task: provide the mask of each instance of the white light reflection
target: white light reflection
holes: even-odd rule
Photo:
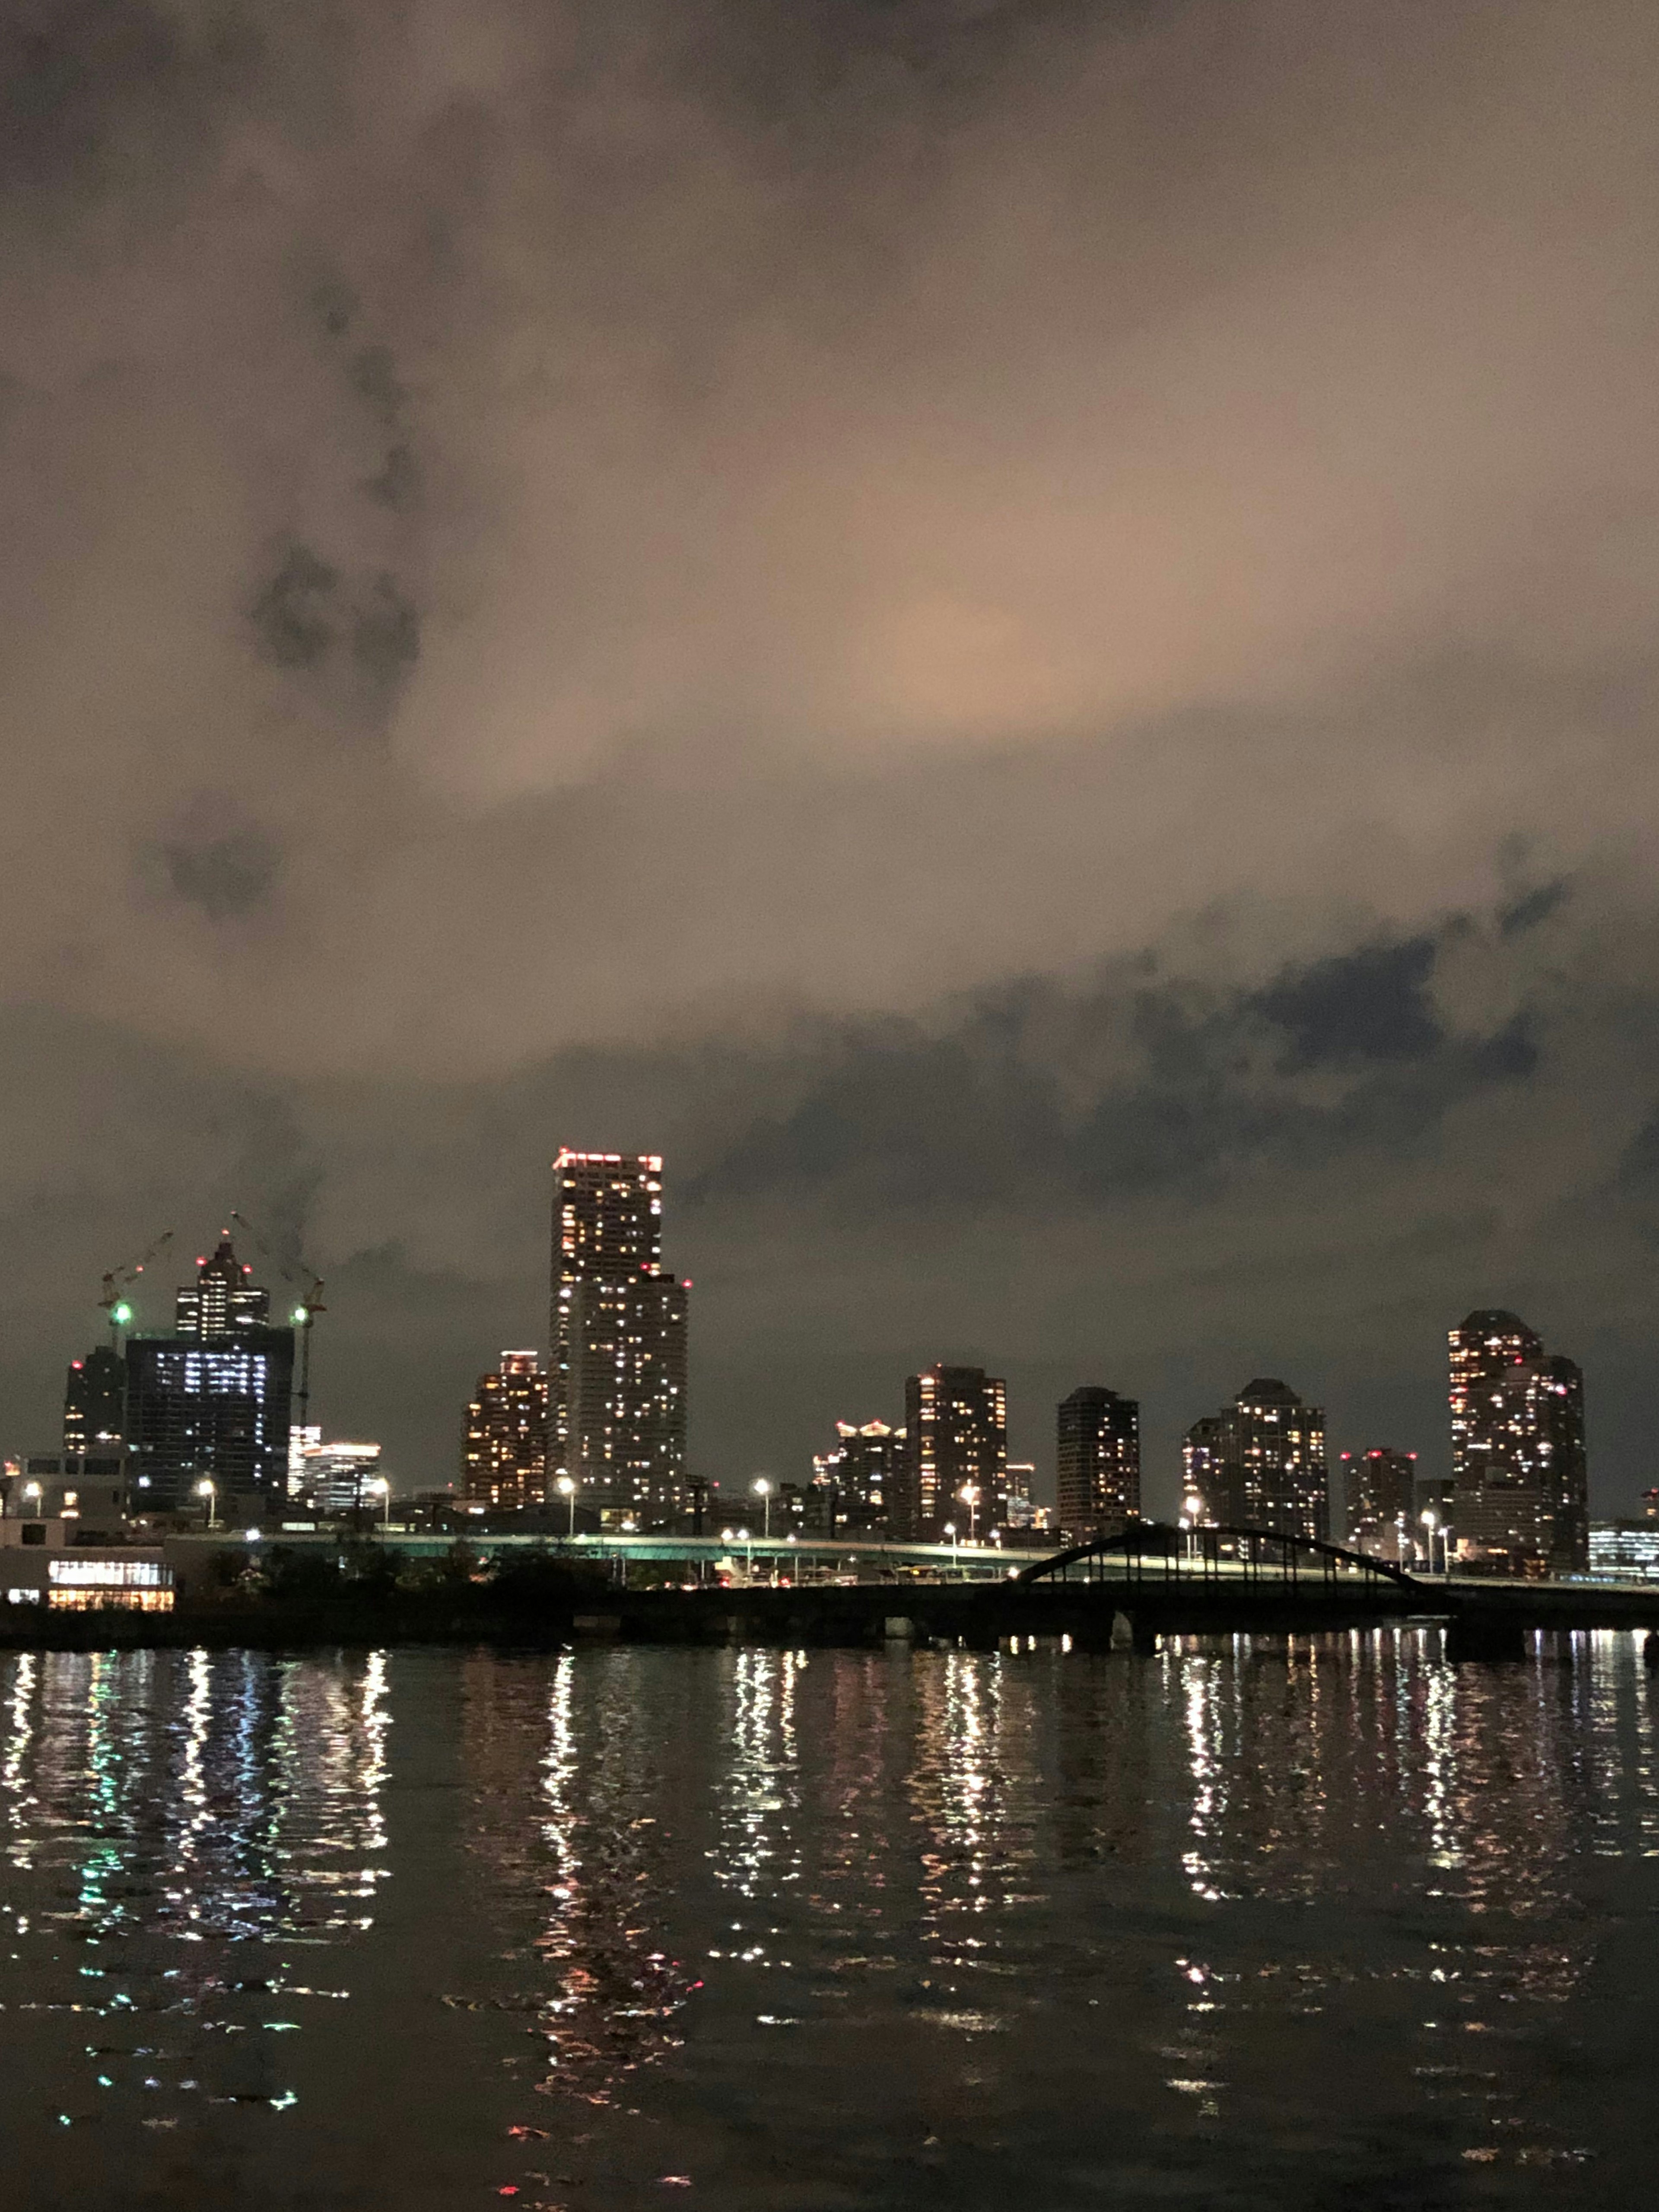
[[[0,1758],[0,1790],[5,1800],[7,1859],[16,1868],[26,1870],[34,1863],[33,1838],[22,1816],[38,1803],[32,1787],[29,1771],[37,1729],[35,1716],[39,1688],[40,1662],[34,1653],[24,1653],[14,1661],[13,1680],[7,1704],[7,1723],[3,1753]]]
[[[1206,1901],[1219,1901],[1223,1893],[1213,1857],[1224,1829],[1228,1810],[1216,1663],[1207,1658],[1184,1653],[1175,1662],[1182,1688],[1182,1705],[1193,1798],[1188,1824],[1192,1841],[1182,1855],[1182,1864],[1194,1893]]]

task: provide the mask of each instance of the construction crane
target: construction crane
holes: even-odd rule
[[[249,1234],[257,1248],[289,1283],[299,1290],[301,1297],[289,1317],[299,1337],[298,1427],[303,1435],[308,1426],[310,1352],[312,1331],[316,1316],[326,1310],[321,1297],[323,1280],[301,1262],[289,1263],[281,1259],[257,1227],[242,1213],[232,1208],[230,1217]]]
[[[112,1346],[117,1343],[119,1331],[133,1319],[132,1305],[122,1294],[126,1286],[141,1275],[146,1267],[172,1241],[174,1232],[170,1229],[156,1238],[137,1258],[105,1273],[102,1278],[103,1294],[99,1303],[108,1316]]]

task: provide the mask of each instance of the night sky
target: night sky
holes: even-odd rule
[[[0,690],[6,768],[0,942],[0,1439],[9,1451],[55,1442],[64,1362],[97,1339],[100,1275],[171,1224],[187,1261],[238,1205],[325,1276],[315,1402],[331,1433],[381,1437],[401,1486],[448,1480],[471,1380],[501,1346],[545,1342],[548,1163],[559,1143],[666,1155],[669,1262],[693,1277],[691,1458],[705,1475],[801,1477],[836,1417],[899,1419],[905,1372],[941,1357],[1008,1375],[1014,1451],[1051,1470],[1054,1401],[1084,1381],[1143,1399],[1150,1504],[1173,1501],[1179,1431],[1263,1372],[1327,1404],[1334,1451],[1390,1442],[1445,1468],[1444,1330],[1474,1305],[1510,1305],[1586,1368],[1594,1510],[1626,1510],[1659,1473],[1652,1295],[1659,1259],[1659,899],[1653,881],[1659,483],[1659,14],[1649,0],[10,0],[0,33]]]

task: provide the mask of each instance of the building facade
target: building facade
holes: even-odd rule
[[[1449,1389],[1453,1459],[1452,1533],[1458,1557],[1466,1565],[1499,1572],[1584,1572],[1589,1558],[1583,1373],[1572,1360],[1547,1352],[1541,1339],[1515,1314],[1505,1310],[1476,1310],[1449,1334]]]
[[[1328,1536],[1328,1495],[1323,1409],[1306,1403],[1282,1381],[1261,1376],[1251,1381],[1229,1407],[1195,1424],[1188,1433],[1183,1453],[1187,1514],[1201,1523],[1283,1531],[1321,1541]]]
[[[836,1445],[831,1451],[813,1457],[812,1490],[819,1494],[820,1533],[848,1535],[879,1535],[886,1532],[890,1499],[902,1480],[906,1431],[878,1420],[860,1425],[837,1421]]]
[[[1059,1404],[1057,1414],[1057,1521],[1067,1541],[1084,1542],[1117,1534],[1141,1512],[1140,1424],[1139,1402],[1101,1386],[1080,1386]]]
[[[68,1454],[82,1454],[119,1443],[123,1441],[125,1412],[126,1370],[123,1357],[112,1346],[100,1346],[70,1363],[66,1377],[63,1425],[63,1449]]]
[[[374,1442],[323,1441],[319,1439],[301,1448],[297,1480],[290,1476],[290,1491],[309,1511],[325,1517],[379,1509],[384,1502],[380,1475],[381,1446]]]
[[[897,1541],[943,1541],[947,1526],[954,1526],[960,1534],[992,1527],[1006,1488],[1006,1389],[1005,1382],[980,1368],[939,1365],[907,1378],[905,1446],[888,1515],[889,1532]]]
[[[134,1510],[150,1513],[198,1510],[201,1484],[211,1483],[217,1511],[225,1520],[251,1524],[281,1506],[287,1486],[295,1344],[293,1329],[270,1325],[268,1292],[251,1283],[227,1236],[211,1256],[198,1261],[198,1281],[178,1293],[174,1335],[129,1335],[125,1350],[126,1399],[124,1425]]]
[[[659,1156],[587,1153],[564,1149],[554,1162],[549,1433],[551,1476],[574,1480],[581,1503],[605,1526],[657,1527],[678,1518],[686,1505],[689,1285],[661,1265],[662,1162]]]
[[[1396,1564],[1409,1564],[1414,1556],[1420,1533],[1418,1521],[1416,1455],[1386,1447],[1373,1447],[1358,1454],[1342,1454],[1346,1534],[1350,1547]]]
[[[468,1503],[497,1509],[517,1510],[544,1504],[549,1498],[549,1378],[536,1352],[502,1351],[497,1368],[481,1375],[467,1409],[462,1453],[461,1494]]]

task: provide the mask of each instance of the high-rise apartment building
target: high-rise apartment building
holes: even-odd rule
[[[1516,1315],[1504,1310],[1477,1310],[1449,1333],[1449,1384],[1453,1460],[1452,1539],[1466,1564],[1509,1571],[1584,1572],[1588,1560],[1588,1498],[1582,1372],[1571,1359],[1547,1354],[1541,1338]]]
[[[861,1425],[836,1422],[837,1443],[830,1452],[814,1456],[812,1486],[823,1498],[823,1533],[829,1533],[832,1519],[835,1533],[848,1535],[878,1534],[886,1530],[890,1501],[902,1478],[907,1433],[878,1419]]]
[[[548,1499],[549,1378],[534,1351],[502,1351],[497,1368],[481,1375],[467,1411],[462,1455],[462,1493],[470,1503],[500,1509],[522,1509],[543,1504]]]
[[[1188,1433],[1183,1456],[1188,1511],[1201,1523],[1276,1530],[1323,1540],[1329,1527],[1323,1410],[1306,1403],[1281,1380],[1262,1377],[1250,1381],[1231,1405],[1195,1424]]]
[[[578,1484],[580,1498],[606,1525],[659,1525],[681,1513],[685,1498],[688,1297],[690,1287],[661,1265],[662,1162],[659,1156],[590,1153],[562,1149],[554,1164],[549,1434],[553,1478],[566,1474]]]
[[[906,1446],[888,1513],[890,1533],[899,1540],[939,1542],[949,1523],[963,1534],[992,1527],[1006,1486],[1006,1390],[1005,1382],[979,1368],[939,1365],[908,1378],[906,1385]]]
[[[1083,1386],[1073,1391],[1057,1407],[1057,1519],[1068,1541],[1083,1542],[1114,1534],[1140,1516],[1139,1403],[1102,1386]]]
[[[136,1508],[142,1511],[198,1510],[198,1485],[210,1480],[222,1517],[251,1522],[280,1506],[286,1490],[295,1345],[293,1330],[269,1325],[269,1293],[253,1284],[226,1236],[210,1257],[198,1261],[197,1280],[178,1293],[174,1335],[129,1335],[125,1349],[126,1393],[125,1429]]]
[[[1358,1454],[1342,1454],[1346,1540],[1351,1548],[1399,1564],[1411,1563],[1419,1538],[1416,1489],[1416,1455],[1386,1447],[1373,1447]]]
[[[126,1382],[125,1364],[120,1353],[110,1346],[99,1346],[70,1364],[66,1378],[63,1427],[64,1452],[78,1455],[121,1443],[124,1432]]]

